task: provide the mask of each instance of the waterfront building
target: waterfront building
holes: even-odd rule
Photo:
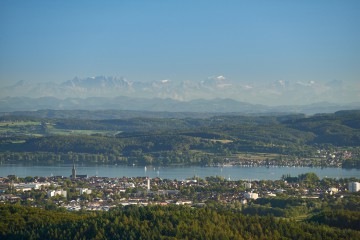
[[[72,171],[72,175],[69,177],[74,180],[77,179],[84,179],[88,178],[88,175],[86,174],[81,175],[77,175],[76,168],[75,169],[75,164],[73,163]]]

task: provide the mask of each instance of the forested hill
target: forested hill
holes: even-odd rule
[[[34,116],[8,115],[0,117],[0,152],[5,159],[13,153],[28,153],[27,159],[31,159],[29,153],[43,154],[46,159],[59,159],[59,155],[66,154],[63,158],[68,159],[75,154],[76,159],[86,159],[89,154],[95,154],[94,161],[109,162],[119,161],[124,163],[161,164],[207,164],[212,161],[221,161],[225,157],[245,153],[265,153],[278,154],[296,157],[312,157],[320,148],[339,147],[351,147],[353,152],[358,152],[360,144],[360,111],[343,111],[330,114],[321,114],[310,116],[306,116],[302,114],[283,115],[247,116],[232,115],[218,116],[210,116],[198,118],[190,117],[173,117],[169,118],[159,117],[143,117],[93,120],[88,119],[60,117],[56,118],[41,118]],[[18,158],[24,159],[24,156]]]
[[[286,126],[303,131],[315,133],[316,137],[311,143],[329,143],[335,145],[345,145],[349,146],[354,145],[358,146],[360,143],[360,137],[359,133],[360,129],[360,111],[340,111],[333,114],[321,114],[306,118],[301,118],[290,120],[283,122]]]
[[[224,115],[214,116],[210,114],[174,113],[161,113],[147,112],[115,112],[113,116],[111,111],[54,111],[50,110],[27,115],[10,114],[0,117],[0,121],[29,121],[46,122],[53,125],[57,129],[80,130],[100,130],[121,131],[130,136],[135,132],[158,132],[173,130],[184,130],[201,133],[216,132],[216,135],[228,135],[234,137],[243,137],[248,138],[247,133],[251,132],[251,135],[255,138],[268,138],[276,141],[281,139],[286,140],[286,135],[294,135],[297,141],[309,143],[328,143],[336,145],[360,145],[359,135],[360,125],[360,111],[342,111],[331,114],[321,114],[310,116],[306,116],[302,114],[280,115],[249,116],[239,115]],[[303,136],[313,136],[305,139],[295,136],[295,132]],[[103,117],[109,117],[109,119],[91,120],[94,116],[101,119],[100,114]],[[116,116],[120,118],[113,119]],[[143,117],[147,115],[151,117]]]
[[[241,214],[225,210],[217,210],[205,208],[194,208],[179,206],[162,207],[158,206],[140,207],[136,206],[122,207],[102,213],[79,214],[70,212],[50,211],[30,207],[10,206],[0,206],[0,238],[5,239],[359,239],[360,235],[359,231],[348,229],[341,229],[317,224],[277,219],[273,217],[245,216]]]

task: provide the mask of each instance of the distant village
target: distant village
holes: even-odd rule
[[[224,161],[225,165],[232,166],[250,166],[254,167],[259,166],[268,166],[301,167],[348,167],[344,165],[344,160],[346,160],[359,157],[351,151],[345,150],[331,150],[319,149],[310,157],[291,157],[287,156],[274,158],[271,159],[267,158],[260,158],[252,157],[251,155],[244,157],[235,156],[231,157],[226,157]]]
[[[90,210],[106,211],[119,205],[125,206],[130,205],[165,205],[174,204],[179,205],[204,206],[208,204],[217,203],[236,206],[240,208],[259,198],[269,198],[278,196],[317,199],[331,196],[333,198],[343,198],[350,194],[360,191],[360,184],[358,179],[323,179],[318,181],[309,179],[300,180],[295,177],[287,176],[275,181],[266,180],[254,181],[241,180],[237,181],[231,181],[217,176],[204,179],[196,178],[182,180],[141,177],[133,177],[113,178],[82,175],[77,173],[75,165],[73,165],[70,177],[59,176],[43,177],[31,177],[19,178],[13,175],[0,178],[0,203],[8,203],[19,204],[37,207],[56,208],[63,208],[69,211]]]

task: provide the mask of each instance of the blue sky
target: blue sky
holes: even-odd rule
[[[274,0],[270,1],[249,0],[227,1],[197,0],[107,1],[31,1],[4,0],[0,2],[0,76],[1,86],[21,80],[42,82],[47,81],[63,82],[76,76],[83,77],[101,75],[122,76],[134,81],[146,81],[168,79],[176,81],[187,80],[201,81],[211,76],[221,75],[234,82],[266,84],[280,80],[298,82],[324,82],[338,80],[359,89],[360,63],[360,1],[321,0],[307,1]]]

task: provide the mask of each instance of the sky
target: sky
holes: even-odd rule
[[[151,81],[164,79],[200,81],[213,76],[224,76],[229,81],[246,84],[268,84],[285,81],[307,84],[314,83],[340,82],[346,85],[346,89],[360,92],[360,0],[306,0],[300,1],[278,0],[226,0],[222,1],[204,0],[176,0],[90,1],[51,1],[1,0],[0,5],[0,87],[22,80],[33,82],[62,82],[77,77],[87,77],[101,75],[123,77],[135,81]],[[357,94],[348,101],[358,101]]]

